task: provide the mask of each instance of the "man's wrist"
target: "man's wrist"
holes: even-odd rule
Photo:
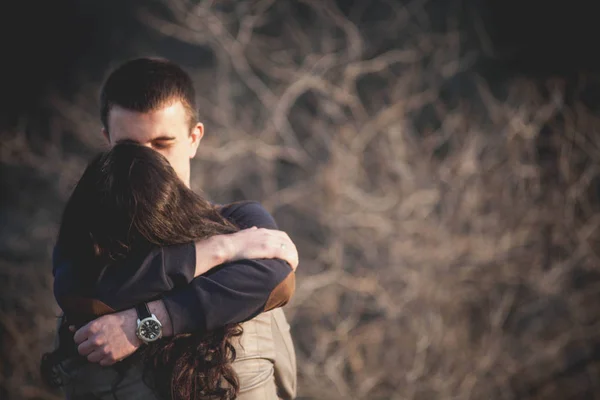
[[[136,309],[132,308],[122,312],[123,322],[123,329],[130,329],[130,332],[126,332],[125,334],[136,348],[140,347],[142,343],[140,339],[136,336],[137,324],[137,314]]]
[[[157,300],[148,303],[148,307],[153,315],[154,314],[161,324],[162,326],[162,336],[173,336],[173,329],[170,317],[164,304],[163,300]],[[135,309],[133,311],[135,314]],[[136,328],[137,330],[137,323]],[[137,316],[136,319],[137,322]]]

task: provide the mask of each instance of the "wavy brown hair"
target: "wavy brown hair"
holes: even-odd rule
[[[123,142],[96,157],[88,166],[68,202],[64,212],[57,243],[64,257],[81,267],[77,272],[77,280],[83,284],[93,284],[103,268],[134,255],[144,254],[155,247],[187,243],[220,234],[231,233],[240,230],[221,216],[215,206],[185,186],[165,158],[155,151],[131,142]],[[235,358],[235,351],[230,340],[241,333],[240,325],[229,325],[207,333],[184,334],[162,339],[145,347],[143,351],[145,370],[152,378],[153,386],[162,397],[180,400],[205,398],[234,399],[239,389],[237,377],[231,365]]]

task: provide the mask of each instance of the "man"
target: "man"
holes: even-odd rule
[[[294,286],[294,270],[298,261],[295,246],[286,234],[277,230],[273,219],[257,202],[223,206],[224,216],[244,228],[260,225],[268,229],[250,229],[184,246],[163,249],[149,254],[144,263],[194,262],[219,264],[226,261],[227,265],[208,277],[200,276],[183,289],[167,294],[161,299],[146,304],[163,336],[215,329],[230,323],[246,322],[242,324],[244,332],[237,347],[237,357],[234,367],[240,380],[240,399],[294,398],[296,389],[296,373],[295,356],[288,325],[281,308],[291,297]],[[198,122],[195,107],[195,93],[191,79],[179,66],[166,60],[143,58],[127,62],[112,72],[101,90],[101,116],[104,135],[111,145],[126,140],[132,140],[157,151],[167,158],[181,180],[190,186],[190,161],[195,155],[204,133],[204,126]],[[77,330],[74,336],[80,354],[102,366],[109,366],[133,354],[146,340],[139,328],[140,310],[130,309],[100,317]],[[55,272],[62,262],[57,250],[54,262]],[[55,295],[62,289],[55,284]]]

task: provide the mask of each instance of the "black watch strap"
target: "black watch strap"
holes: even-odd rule
[[[150,318],[152,315],[146,302],[139,304],[135,307],[138,317],[140,321],[146,318]]]

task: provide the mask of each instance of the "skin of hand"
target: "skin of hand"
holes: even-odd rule
[[[288,235],[283,231],[252,227],[232,234],[215,236],[205,240],[199,241],[195,244],[197,257],[195,277],[202,275],[215,267],[224,263],[244,259],[271,259],[275,258],[285,260],[295,272],[299,262],[298,249]]]
[[[277,258],[286,261],[295,272],[299,262],[299,258],[296,246],[288,235],[284,231],[252,227],[252,228],[240,231],[236,233],[228,235],[224,235],[224,239],[229,242],[230,248],[228,261],[233,261],[243,259]]]
[[[92,321],[75,332],[74,340],[78,347],[78,352],[92,362],[96,362],[103,366],[109,366],[127,357],[137,350],[141,345],[140,339],[136,336],[135,331],[137,316],[135,309],[129,309],[117,313],[105,315]],[[161,300],[148,303],[150,311],[161,321],[169,321],[163,325],[163,335],[172,336],[172,328],[166,308]],[[70,326],[71,332],[76,330],[75,326]]]
[[[298,265],[298,253],[296,247],[287,234],[281,231],[254,227],[227,235],[218,235],[202,241],[196,242],[196,253],[203,256],[197,258],[195,276],[199,276],[214,267],[223,263],[243,259],[277,258],[284,260],[290,264],[291,268],[295,271]],[[75,333],[74,340],[78,347],[78,352],[92,362],[96,362],[103,366],[110,366],[134,353],[141,345],[141,341],[136,335],[137,314],[134,308],[102,316],[90,322],[78,330],[73,325],[69,328]],[[162,324],[163,330],[163,336],[172,336],[172,327],[170,318],[162,299],[148,303],[150,310]]]

